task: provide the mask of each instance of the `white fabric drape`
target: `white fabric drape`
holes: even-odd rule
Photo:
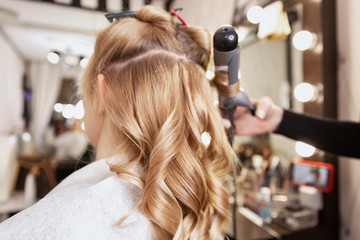
[[[52,113],[54,104],[55,104],[61,85],[61,65],[53,65],[47,62],[32,62],[30,65],[30,73],[29,75],[31,83],[32,88],[31,105],[31,112],[30,131],[32,135],[36,148],[39,153],[44,153],[44,132],[50,120]]]
[[[9,135],[23,130],[23,122],[22,118],[23,106],[23,99],[22,80],[24,73],[24,64],[23,60],[16,52],[8,42],[3,36],[0,29],[0,135],[9,136]]]

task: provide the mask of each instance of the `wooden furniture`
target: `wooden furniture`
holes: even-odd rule
[[[24,176],[28,171],[32,171],[37,174],[38,197],[42,197],[48,192],[55,187],[57,183],[56,180],[53,168],[51,166],[49,157],[45,155],[33,155],[29,156],[18,156],[18,167],[19,175],[18,179],[17,188],[21,189],[24,181]]]
[[[337,239],[337,229],[332,228],[328,226],[320,225],[316,227],[312,228],[305,229],[297,231],[292,231],[285,227],[276,223],[277,222],[272,222],[269,226],[270,229],[274,231],[280,235],[282,240],[293,240],[316,239]],[[237,239],[256,240],[280,239],[271,234],[271,232],[265,230],[265,229],[258,226],[249,220],[239,213],[237,215]]]

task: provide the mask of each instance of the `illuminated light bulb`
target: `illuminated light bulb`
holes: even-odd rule
[[[209,133],[207,132],[203,132],[201,136],[201,140],[202,142],[205,146],[205,147],[209,146],[209,145],[211,141],[211,137]]]
[[[57,112],[62,112],[64,108],[63,104],[59,103],[56,103],[54,106],[54,110]]]
[[[249,9],[247,13],[247,18],[250,23],[256,24],[260,22],[261,20],[263,8],[257,5],[256,5],[249,8]]]
[[[16,135],[11,135],[9,138],[9,143],[11,144],[15,144],[17,142],[17,138]]]
[[[246,38],[247,34],[247,30],[244,28],[239,28],[237,32],[238,34],[238,41],[240,42],[244,40]]]
[[[313,100],[315,96],[316,91],[314,86],[308,83],[301,83],[297,85],[294,90],[294,95],[297,100],[301,102],[307,102]]]
[[[213,71],[206,71],[206,77],[208,80],[212,80],[214,78],[215,74]]]
[[[87,58],[82,58],[80,61],[80,65],[82,69],[83,67],[83,69],[87,66],[89,59]]]
[[[81,128],[84,132],[85,130],[85,123],[83,121],[81,124]]]
[[[74,111],[74,115],[75,119],[82,119],[84,117],[84,113],[83,102],[81,99],[75,106]]]
[[[298,141],[295,145],[295,150],[299,156],[300,155],[302,157],[308,157],[312,156],[315,152],[316,151],[315,147],[312,146],[308,144]]]
[[[65,57],[65,63],[69,65],[70,66],[76,66],[79,62],[79,58],[77,56],[73,56],[69,55]]]
[[[60,57],[59,53],[52,51],[54,52],[50,52],[47,54],[47,58],[50,63],[55,64],[59,63],[60,59]]]
[[[315,39],[314,34],[311,33],[311,32],[304,30],[302,31],[300,31],[295,34],[292,40],[292,42],[294,46],[297,50],[304,51],[309,49],[314,46]]]
[[[31,136],[28,132],[24,132],[24,134],[23,132],[21,136],[23,141],[28,142],[31,140]]]
[[[67,119],[75,117],[74,116],[74,111],[75,107],[73,105],[69,104],[65,105],[65,106],[62,112],[62,116]]]

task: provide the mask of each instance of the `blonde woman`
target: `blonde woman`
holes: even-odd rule
[[[97,150],[97,161],[69,176],[49,194],[35,205],[11,218],[0,225],[0,239],[197,239],[223,239],[221,228],[229,217],[228,195],[221,183],[221,179],[231,168],[230,147],[227,141],[220,115],[210,99],[210,85],[205,76],[211,49],[211,37],[205,29],[181,25],[177,25],[172,16],[159,8],[147,6],[137,11],[135,18],[123,18],[112,24],[98,35],[94,53],[82,78],[80,86],[85,110],[84,120],[88,137]],[[204,146],[201,141],[201,136],[205,131],[212,137],[209,146]]]

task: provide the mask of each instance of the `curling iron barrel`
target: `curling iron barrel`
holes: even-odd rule
[[[231,94],[230,96],[220,92],[220,108],[222,112],[224,117],[228,118],[234,125],[234,113],[237,106],[243,106],[249,108],[253,116],[255,112],[255,107],[250,101],[245,93],[240,90],[238,82],[239,62],[240,47],[238,43],[238,36],[234,28],[230,26],[224,26],[218,29],[214,35],[213,41],[214,47],[214,53],[215,71],[220,74],[228,77],[226,86],[224,82],[218,83],[222,88],[234,89],[234,86],[236,91]]]
[[[214,36],[213,43],[214,41],[214,58],[216,71],[222,72],[228,74],[229,84],[234,84],[238,82],[238,78],[239,60],[240,47],[238,44],[238,36],[234,28],[229,26],[225,26],[217,30]]]

